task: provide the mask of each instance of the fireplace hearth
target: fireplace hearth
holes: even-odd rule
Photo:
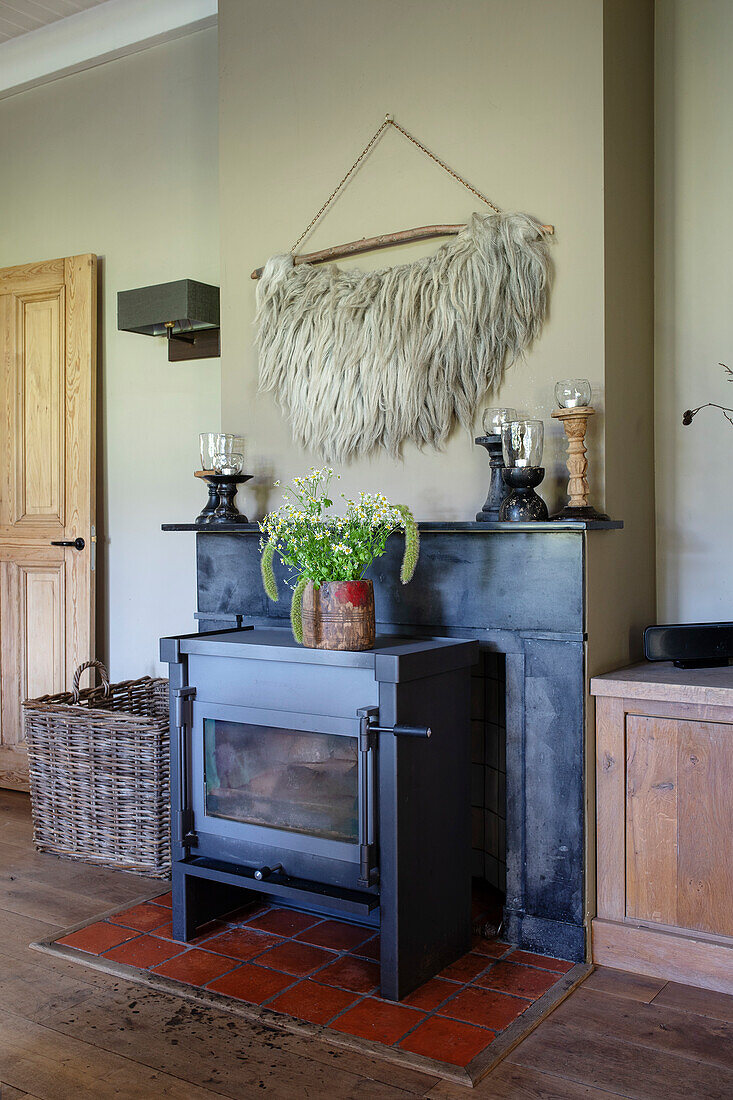
[[[456,639],[383,637],[370,652],[340,652],[306,649],[295,643],[289,630],[280,628],[215,631],[161,640],[161,658],[169,663],[171,691],[173,935],[190,941],[199,925],[245,903],[251,894],[327,916],[342,916],[380,931],[381,994],[398,1001],[466,952],[471,943],[471,669],[478,658],[478,643]]]

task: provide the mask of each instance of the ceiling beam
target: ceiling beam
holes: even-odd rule
[[[98,6],[69,16],[0,44],[0,99],[59,78],[197,31],[217,23],[218,0],[108,0]]]

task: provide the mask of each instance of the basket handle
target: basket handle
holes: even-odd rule
[[[80,697],[79,683],[82,673],[88,668],[95,668],[99,671],[104,691],[104,696],[108,697],[110,693],[110,686],[108,672],[104,664],[98,660],[93,660],[82,663],[76,670],[73,677],[72,693],[73,697],[73,703],[78,704]]]

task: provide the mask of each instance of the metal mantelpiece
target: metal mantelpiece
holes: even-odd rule
[[[478,644],[454,639],[378,638],[374,650],[358,653],[303,649],[286,628],[217,631],[161,640],[161,658],[169,663],[171,700],[173,879],[173,935],[188,941],[201,923],[243,903],[243,889],[292,906],[345,917],[379,929],[381,945],[381,993],[390,999],[400,999],[470,949],[470,671],[478,656]]]

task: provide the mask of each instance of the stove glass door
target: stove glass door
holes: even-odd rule
[[[204,721],[204,755],[205,809],[208,816],[356,845],[359,840],[359,786],[358,743],[356,737],[237,722],[208,717]]]

